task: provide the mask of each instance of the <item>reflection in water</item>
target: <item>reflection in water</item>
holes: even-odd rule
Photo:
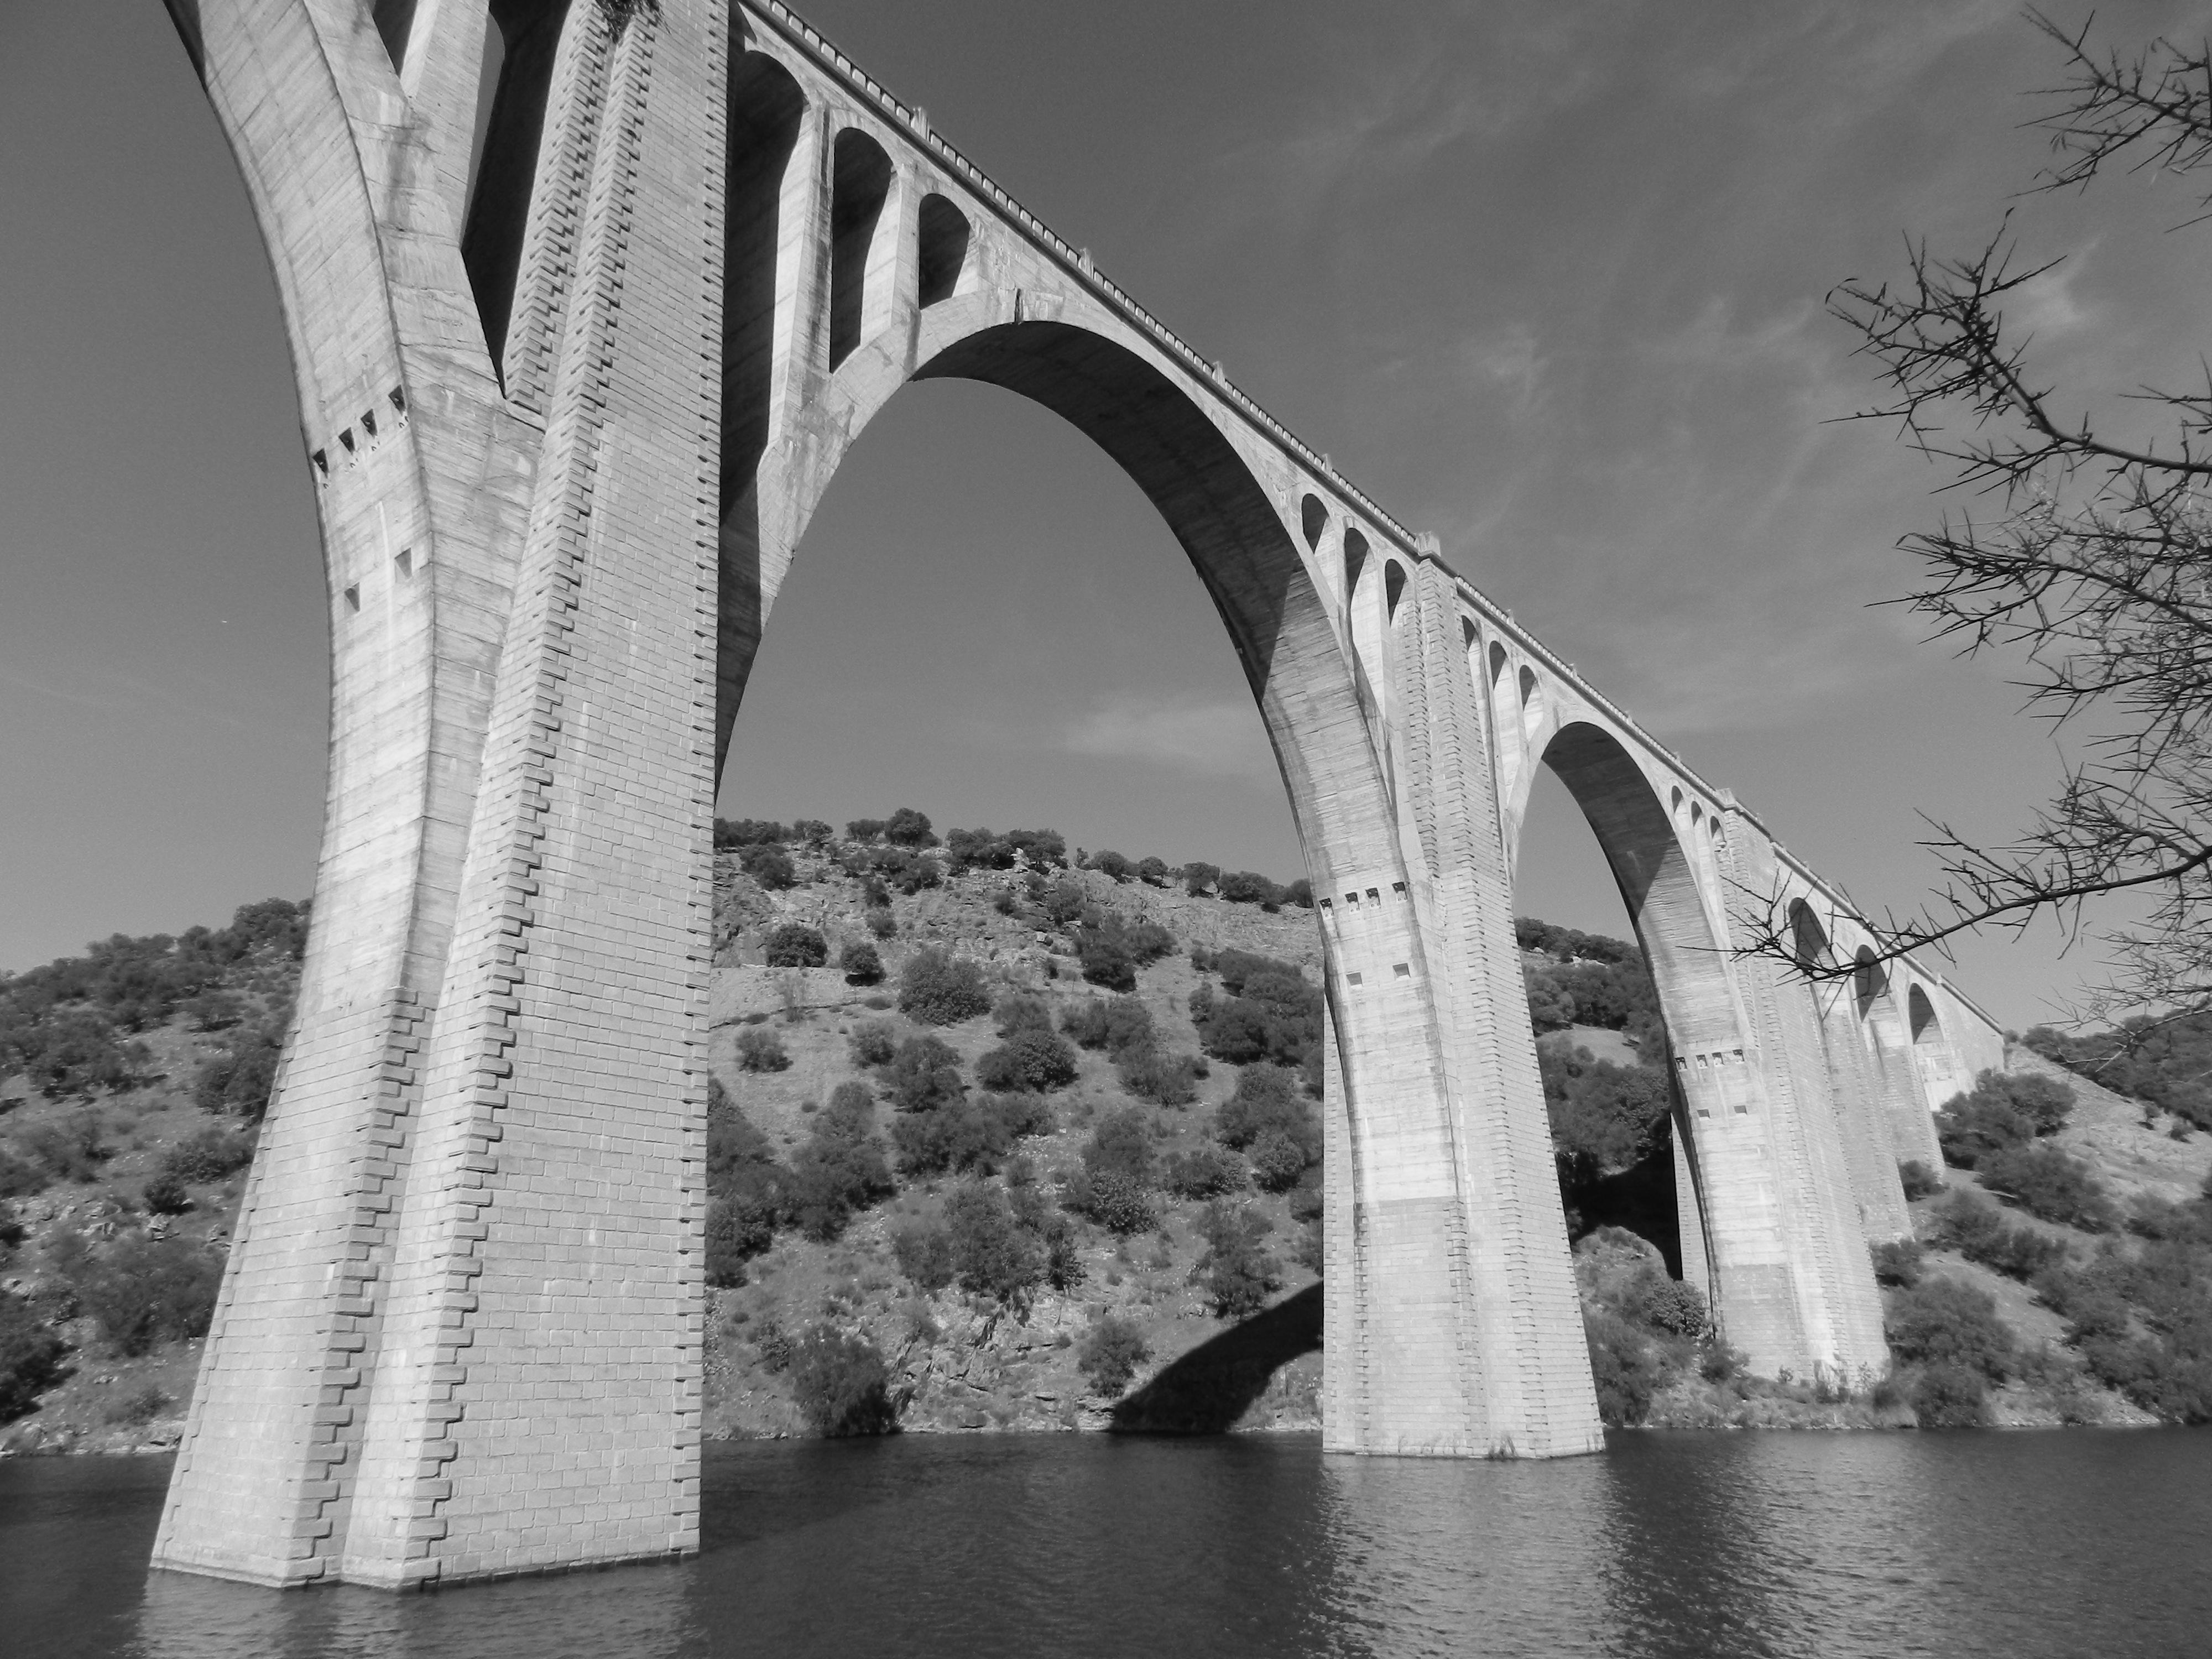
[[[403,1596],[351,1589],[286,1594],[146,1570],[167,1463],[124,1458],[0,1463],[0,1649],[16,1656],[84,1655],[106,1659],[411,1659],[415,1656],[722,1659],[724,1656],[1582,1656],[1613,1659],[1743,1655],[1833,1659],[1899,1656],[2202,1656],[2212,1620],[2212,1433],[2078,1431],[2028,1435],[1616,1435],[1607,1455],[1544,1465],[1323,1457],[1308,1436],[1165,1440],[978,1436],[712,1447],[707,1462],[705,1552],[697,1560]]]

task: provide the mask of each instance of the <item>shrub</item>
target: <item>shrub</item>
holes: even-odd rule
[[[1985,1187],[2012,1198],[2032,1214],[2051,1222],[2093,1232],[2111,1231],[2118,1221],[2118,1211],[2102,1184],[2083,1162],[2054,1146],[2035,1145],[2003,1148],[1983,1154],[1978,1171]]]
[[[976,1062],[976,1079],[986,1088],[1004,1091],[1043,1091],[1065,1086],[1076,1079],[1077,1067],[1074,1049],[1048,1028],[1042,1030],[1029,1029],[1014,1033],[1004,1044],[985,1053]]]
[[[49,1182],[49,1176],[42,1168],[18,1159],[4,1152],[0,1152],[0,1199],[31,1195],[43,1190]]]
[[[1974,1169],[1987,1154],[2022,1145],[2039,1135],[2051,1133],[2063,1125],[2075,1099],[2070,1087],[2036,1075],[2009,1075],[1992,1069],[1981,1072],[1972,1091],[1953,1097],[1936,1115],[1937,1133],[1946,1160],[1960,1168]]]
[[[792,1063],[778,1033],[765,1026],[754,1026],[740,1030],[736,1039],[736,1052],[738,1063],[743,1070],[752,1073],[774,1073],[787,1069]]]
[[[930,947],[912,957],[901,976],[900,1011],[925,1024],[947,1025],[974,1018],[989,1011],[992,1006],[980,968],[972,960],[950,957],[941,948]]]
[[[1319,989],[1307,982],[1297,965],[1232,949],[1212,957],[1210,965],[1220,975],[1226,998],[1217,997],[1211,986],[1201,986],[1190,996],[1189,1011],[1204,1050],[1214,1058],[1241,1065],[1264,1059],[1288,1066],[1299,1066],[1319,1050],[1323,1000]]]
[[[81,1109],[64,1121],[40,1125],[21,1132],[17,1139],[17,1150],[54,1182],[87,1182],[96,1178],[100,1165],[112,1152],[100,1141],[101,1124],[96,1113]]]
[[[159,1171],[146,1181],[142,1188],[141,1201],[148,1212],[158,1215],[173,1215],[183,1213],[191,1208],[191,1200],[184,1182],[173,1173]]]
[[[247,1136],[211,1127],[200,1131],[172,1147],[161,1160],[160,1170],[187,1183],[198,1184],[220,1181],[252,1162],[254,1144]]]
[[[1269,1128],[1251,1142],[1249,1154],[1255,1182],[1266,1192],[1282,1192],[1296,1185],[1307,1166],[1305,1151],[1279,1129]]]
[[[865,924],[871,934],[878,940],[887,940],[896,934],[896,923],[888,908],[869,908],[865,917]]]
[[[783,1211],[806,1237],[819,1243],[830,1243],[841,1237],[854,1212],[896,1190],[883,1154],[875,1141],[823,1135],[817,1132],[791,1157],[789,1174],[782,1184]]]
[[[1050,1118],[1041,1100],[1033,1095],[988,1095],[949,1103],[932,1111],[900,1116],[892,1126],[892,1137],[902,1172],[926,1175],[945,1171],[990,1173],[997,1170],[1020,1136],[1050,1131]]]
[[[954,1275],[951,1235],[944,1226],[916,1223],[895,1230],[891,1238],[893,1254],[902,1273],[923,1291],[934,1293],[952,1282]]]
[[[1095,1394],[1118,1397],[1126,1389],[1139,1367],[1151,1357],[1151,1349],[1140,1328],[1131,1320],[1112,1312],[1097,1317],[1077,1347],[1077,1366],[1091,1384]]]
[[[120,1240],[99,1258],[88,1261],[71,1276],[82,1310],[98,1322],[105,1338],[118,1352],[127,1356],[143,1355],[159,1341],[191,1340],[207,1334],[221,1279],[221,1267],[206,1251],[183,1240]]]
[[[791,839],[793,832],[780,822],[752,819],[728,820],[718,817],[714,821],[713,837],[715,850],[743,849],[782,842]]]
[[[254,1122],[264,1116],[270,1099],[282,1050],[281,1026],[266,1025],[234,1030],[226,1041],[223,1052],[203,1063],[198,1073],[193,1090],[195,1103],[204,1110],[231,1113]]]
[[[1899,1174],[1904,1194],[1909,1202],[1944,1191],[1946,1186],[1940,1175],[1918,1160],[1906,1160],[1899,1164]]]
[[[1042,996],[1017,991],[1002,998],[993,1011],[996,1030],[1001,1039],[1010,1039],[1023,1032],[1035,1031],[1051,1034],[1054,1027],[1050,1006]]]
[[[1133,866],[1130,860],[1117,852],[1107,850],[1092,854],[1087,866],[1105,875],[1118,884],[1124,884],[1129,879]]]
[[[854,842],[871,842],[883,838],[886,826],[884,820],[865,819],[848,821],[846,830],[848,837]]]
[[[827,941],[817,929],[799,923],[788,923],[776,928],[767,939],[765,957],[768,966],[787,968],[811,968],[823,966],[828,962]]]
[[[1082,977],[1088,982],[1109,990],[1126,993],[1133,990],[1137,982],[1135,961],[1120,936],[1097,929],[1085,929],[1077,940],[1078,954]]]
[[[781,846],[763,844],[744,847],[739,851],[738,860],[741,869],[763,889],[772,890],[787,890],[796,884],[796,873],[793,860]]]
[[[1157,888],[1164,886],[1171,872],[1164,861],[1156,856],[1146,856],[1138,861],[1134,867],[1134,872],[1139,879],[1147,884]]]
[[[1094,1178],[1109,1173],[1124,1176],[1141,1187],[1150,1188],[1155,1176],[1155,1159],[1151,1124],[1145,1111],[1131,1105],[1111,1111],[1100,1119],[1081,1152],[1085,1170]]]
[[[1909,1288],[1918,1283],[1923,1271],[1924,1252],[1922,1246],[1911,1239],[1879,1243],[1871,1248],[1872,1264],[1877,1282],[1882,1285]]]
[[[1043,1268],[1042,1253],[1032,1237],[1019,1227],[1000,1190],[979,1182],[967,1182],[954,1189],[945,1201],[945,1219],[955,1273],[963,1289],[1008,1302],[1021,1298],[1040,1281]]]
[[[933,832],[930,819],[924,814],[911,807],[902,807],[894,811],[884,823],[882,832],[884,838],[896,845],[914,848],[936,847],[939,840]]]
[[[819,847],[826,844],[832,839],[834,832],[831,825],[824,821],[808,819],[796,819],[792,826],[793,837],[811,846]]]
[[[768,1249],[773,1242],[775,1211],[773,1202],[759,1194],[750,1192],[715,1198],[708,1210],[704,1264],[708,1284],[722,1289],[741,1285],[748,1281],[744,1262]]]
[[[1601,1307],[1584,1310],[1585,1336],[1601,1420],[1610,1427],[1638,1426],[1647,1419],[1654,1397],[1668,1379],[1667,1365],[1643,1334],[1620,1316]]]
[[[1079,1171],[1068,1181],[1065,1202],[1072,1208],[1077,1210],[1111,1232],[1123,1236],[1152,1230],[1157,1219],[1147,1185],[1118,1171],[1109,1170],[1093,1174],[1087,1170]]]
[[[1642,1162],[1658,1146],[1671,1109],[1671,1088],[1664,1071],[1639,1064],[1625,1066],[1598,1060],[1565,1035],[1553,1034],[1538,1039],[1537,1050],[1554,1152],[1562,1179],[1572,1187],[1623,1172]]]
[[[2027,1227],[2007,1224],[2001,1212],[1985,1200],[1968,1192],[1959,1192],[1948,1200],[1936,1214],[1937,1237],[1968,1258],[1998,1272],[2024,1281],[2064,1261],[2065,1246]]]
[[[853,1028],[848,1038],[848,1054],[853,1065],[863,1068],[880,1066],[890,1061],[897,1051],[896,1029],[887,1020],[861,1021]]]
[[[1247,1066],[1239,1075],[1235,1092],[1217,1110],[1213,1132],[1224,1144],[1238,1148],[1249,1147],[1270,1131],[1279,1134],[1298,1147],[1309,1164],[1321,1161],[1321,1129],[1316,1115],[1302,1097],[1294,1074],[1272,1065]]]
[[[1281,1263],[1262,1248],[1261,1242],[1272,1229],[1272,1224],[1263,1216],[1224,1198],[1209,1202],[1200,1218],[1200,1229],[1208,1247],[1191,1274],[1191,1283],[1200,1287],[1217,1318],[1245,1318],[1258,1311],[1282,1283]]]
[[[789,1362],[793,1400],[817,1433],[830,1437],[884,1434],[895,1431],[897,1413],[888,1395],[889,1371],[882,1355],[863,1334],[818,1328],[798,1340]]]
[[[1117,1075],[1125,1091],[1138,1097],[1164,1106],[1176,1107],[1188,1104],[1198,1098],[1197,1079],[1206,1072],[1202,1062],[1190,1054],[1166,1054],[1152,1048],[1126,1051],[1117,1061]]]
[[[27,1304],[10,1291],[0,1290],[0,1423],[9,1421],[33,1407],[38,1394],[58,1378],[65,1348],[61,1338],[39,1323]]]
[[[875,945],[864,941],[848,942],[841,950],[838,966],[850,983],[872,986],[884,979],[884,969],[879,953]]]
[[[1219,881],[1222,873],[1218,867],[1202,862],[1191,862],[1183,866],[1181,872],[1187,894],[1191,897],[1202,896]]]
[[[1946,1362],[1929,1364],[1915,1377],[1909,1395],[1918,1425],[1924,1429],[1981,1427],[1987,1419],[1987,1390],[1983,1375],[1972,1366]]]
[[[1926,1277],[1911,1287],[1892,1295],[1885,1326],[1889,1344],[1897,1357],[1910,1363],[1959,1366],[1992,1381],[2002,1382],[2014,1361],[2014,1341],[1998,1315],[1995,1299],[1986,1293],[1948,1278]]]
[[[1153,1042],[1153,1023],[1149,1011],[1139,997],[1121,996],[1108,1000],[1091,998],[1069,1009],[1062,1018],[1062,1029],[1082,1048],[1104,1050],[1115,1057],[1132,1049],[1151,1048]]]
[[[1219,879],[1220,896],[1225,902],[1249,903],[1279,903],[1277,885],[1269,878],[1253,872],[1225,872]]]
[[[1705,1295],[1688,1284],[1654,1273],[1645,1277],[1635,1288],[1629,1309],[1642,1323],[1675,1336],[1694,1339],[1705,1335],[1711,1326],[1711,1306]]]
[[[1180,1196],[1193,1199],[1212,1198],[1243,1190],[1248,1183],[1248,1172],[1241,1158],[1219,1146],[1202,1145],[1188,1152],[1174,1154],[1167,1163],[1164,1182],[1168,1189]]]
[[[908,1038],[898,1046],[890,1061],[881,1069],[880,1079],[895,1106],[902,1112],[929,1112],[961,1099],[964,1092],[957,1052],[937,1037],[924,1035]]]

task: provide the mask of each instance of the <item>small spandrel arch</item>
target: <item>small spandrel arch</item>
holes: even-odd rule
[[[1854,984],[1858,1012],[1863,1018],[1869,1017],[1875,1004],[1887,993],[1889,982],[1887,971],[1870,947],[1862,946],[1856,954]]]
[[[1347,604],[1356,590],[1369,554],[1369,543],[1357,529],[1346,528],[1344,538],[1345,594]]]
[[[1386,615],[1390,621],[1394,622],[1407,580],[1404,568],[1395,560],[1385,562],[1385,587]]]
[[[933,192],[922,198],[918,216],[918,302],[924,307],[952,297],[958,289],[968,259],[971,237],[969,218],[943,196]]]
[[[848,128],[838,133],[834,143],[830,248],[830,368],[836,368],[860,343],[866,304],[866,277],[876,232],[887,201],[892,176],[890,159],[876,139],[856,129]]]
[[[1808,903],[1802,898],[1791,900],[1788,911],[1793,953],[1800,967],[1810,968],[1824,965],[1831,960],[1829,937]]]
[[[1317,550],[1328,521],[1328,512],[1325,505],[1317,496],[1308,493],[1303,498],[1301,504],[1302,529],[1309,550]]]

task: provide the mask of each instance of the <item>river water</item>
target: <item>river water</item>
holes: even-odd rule
[[[704,1479],[705,1548],[696,1560],[399,1597],[352,1589],[278,1594],[145,1569],[168,1460],[74,1457],[0,1463],[0,1651],[13,1658],[259,1659],[261,1656],[2002,1656],[2013,1659],[2212,1655],[2212,1431],[1614,1435],[1605,1455],[1542,1465],[1324,1457],[1314,1437],[1245,1436],[1180,1442],[1094,1437],[909,1437],[878,1441],[712,1445]]]

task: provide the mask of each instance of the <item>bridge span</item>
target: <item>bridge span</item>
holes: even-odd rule
[[[325,832],[298,1014],[251,1180],[155,1550],[157,1565],[271,1583],[427,1584],[687,1552],[697,1547],[712,800],[757,646],[811,516],[854,437],[909,380],[964,376],[1029,396],[1087,433],[1152,499],[1204,580],[1245,668],[1296,815],[1326,949],[1325,1443],[1346,1453],[1548,1457],[1602,1444],[1512,925],[1512,873],[1534,769],[1548,764],[1590,817],[1657,983],[1670,1048],[1686,1271],[1757,1369],[1859,1378],[1887,1361],[1868,1245],[1905,1232],[1899,1159],[1935,1158],[1929,1108],[2002,1054],[2002,1034],[1944,980],[1911,961],[1875,965],[1869,924],[1731,797],[1705,781],[1255,403],[787,8],[750,0],[167,0],[246,180],[288,328],[328,575],[334,694]],[[1856,975],[1814,981],[1738,950],[1745,895],[1784,906],[1806,960],[1863,963]]]

